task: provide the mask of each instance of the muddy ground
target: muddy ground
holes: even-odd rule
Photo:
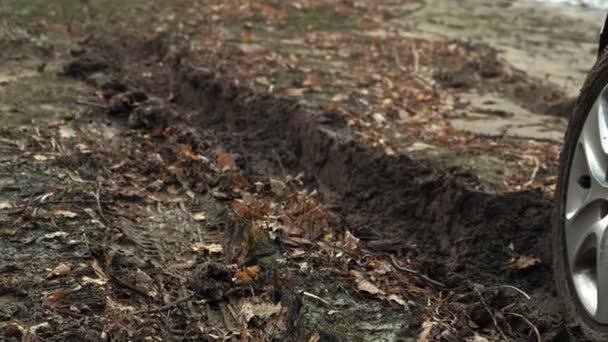
[[[564,321],[553,289],[547,236],[557,160],[573,94],[572,88],[524,68],[512,57],[515,50],[531,52],[519,60],[540,60],[543,44],[561,37],[570,51],[580,51],[581,60],[593,60],[589,32],[576,50],[572,31],[540,32],[560,20],[577,20],[550,9],[550,20],[534,11],[521,19],[536,22],[534,35],[545,43],[510,38],[518,46],[502,49],[479,37],[484,26],[504,28],[505,17],[523,15],[524,2],[462,3],[480,10],[473,30],[464,25],[459,38],[447,33],[472,21],[449,14],[442,1],[302,1],[294,4],[272,1],[103,1],[77,3],[62,0],[43,8],[40,1],[10,1],[0,4],[1,25],[0,110],[4,123],[0,141],[0,317],[1,339],[11,341],[129,340],[424,341],[583,341],[577,329]],[[577,77],[556,72],[560,80]],[[548,65],[566,66],[557,58]]]

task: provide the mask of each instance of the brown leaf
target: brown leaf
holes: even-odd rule
[[[245,30],[241,35],[241,42],[244,43],[250,43],[252,42],[254,37],[252,32],[248,30]]]
[[[223,247],[221,244],[215,243],[196,242],[192,245],[192,249],[194,252],[203,251],[207,251],[212,254],[219,254],[223,253]]]
[[[63,263],[61,263],[47,275],[47,279],[53,279],[55,278],[67,276],[71,271],[71,266],[67,264]]]
[[[354,276],[355,276],[357,288],[361,291],[363,291],[373,295],[377,295],[379,294],[384,296],[385,292],[370,281],[366,279],[364,275],[357,271],[352,270],[354,271],[349,272]]]
[[[97,260],[93,260],[93,261],[91,264],[91,266],[97,276],[102,282],[106,283],[109,279],[109,278],[99,264]]]
[[[392,295],[388,296],[388,300],[393,301],[405,307],[408,307],[407,303],[403,297],[399,295],[394,294],[390,294]]]
[[[70,218],[74,218],[78,216],[78,214],[70,211],[64,210],[55,210],[54,212],[53,210],[53,215],[57,217]]]
[[[540,263],[541,259],[537,257],[531,256],[521,256],[512,259],[504,264],[502,268],[504,269],[521,270],[530,268]]]
[[[60,290],[55,292],[48,297],[44,299],[42,303],[43,307],[50,308],[48,309],[53,309],[57,304],[59,302],[71,295],[73,291],[71,290]]]
[[[221,170],[225,171],[228,170],[234,170],[238,169],[235,162],[234,157],[230,154],[222,152],[218,152],[216,156],[216,160]]]
[[[188,159],[192,160],[193,161],[198,161],[202,160],[201,156],[196,155],[194,154],[192,149],[191,146],[183,144],[179,144],[179,148],[182,155]]]
[[[260,271],[260,267],[256,265],[252,265],[254,266],[245,267],[240,270],[236,272],[235,276],[241,283],[245,284],[249,284],[253,282],[254,280],[258,275]]]
[[[317,332],[316,332],[312,334],[309,339],[308,342],[317,342],[321,341],[321,337],[319,333]]]
[[[325,106],[325,110],[330,113],[338,113],[340,112],[340,108],[338,104],[334,102],[330,103]]]
[[[270,203],[263,201],[257,200],[253,198],[248,198],[244,196],[243,200],[236,200],[232,202],[232,206],[238,215],[242,217],[257,219],[262,219],[266,217],[271,211]]]
[[[426,321],[422,323],[422,325],[421,330],[417,338],[417,342],[429,342],[430,340],[432,330],[435,324],[435,323],[430,321]]]
[[[348,230],[342,240],[338,243],[338,247],[340,247],[348,251],[353,252],[358,249],[358,245],[360,240],[349,232]]]
[[[393,270],[392,269],[388,263],[384,261],[380,260],[374,260],[369,262],[368,266],[372,269],[375,274],[380,275],[384,275],[389,273]]]
[[[239,316],[243,318],[245,322],[249,322],[253,317],[258,317],[263,320],[268,318],[278,313],[283,309],[281,303],[274,304],[270,302],[264,302],[260,299],[256,297],[252,297],[250,298],[243,299],[240,305]]]
[[[196,221],[205,221],[207,218],[206,213],[202,212],[198,212],[196,213],[192,213],[192,218]]]
[[[315,88],[319,86],[320,85],[320,81],[318,77],[317,76],[313,74],[310,74],[303,80],[302,85],[306,87]]]
[[[305,88],[290,88],[285,90],[285,95],[292,97],[302,97],[304,93],[307,89]]]

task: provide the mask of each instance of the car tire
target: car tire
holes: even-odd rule
[[[566,238],[566,196],[570,179],[571,168],[581,132],[588,116],[598,98],[608,83],[608,53],[604,53],[598,59],[588,76],[582,88],[569,123],[560,160],[559,173],[555,197],[555,204],[553,216],[551,241],[552,247],[554,278],[558,294],[563,303],[568,324],[578,326],[591,341],[608,341],[608,325],[599,324],[588,314],[578,296],[571,277],[567,253]]]

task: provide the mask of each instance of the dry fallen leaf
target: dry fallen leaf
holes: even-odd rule
[[[252,32],[247,30],[248,31],[244,31],[241,35],[241,42],[244,43],[251,43],[253,40],[253,36]]]
[[[236,272],[235,276],[241,283],[245,284],[249,284],[253,282],[258,275],[260,271],[260,267],[256,265],[245,267],[243,269]]]
[[[212,254],[219,254],[223,253],[223,247],[221,244],[215,243],[211,243],[197,242],[192,245],[192,250],[195,252],[203,251],[207,251]]]
[[[392,270],[391,266],[386,262],[381,260],[373,260],[369,262],[368,266],[374,271],[372,272],[378,275],[384,275],[391,272]]]
[[[338,243],[338,247],[340,247],[348,251],[352,252],[358,249],[358,245],[360,241],[360,239],[351,234],[348,230],[342,240]]]
[[[53,279],[55,278],[67,276],[71,271],[71,266],[67,264],[63,263],[61,263],[47,275],[47,279]]]
[[[303,80],[302,84],[304,87],[317,88],[318,88],[320,84],[320,80],[319,79],[316,75],[312,74],[310,74]]]
[[[182,155],[187,158],[193,161],[198,161],[202,160],[202,157],[194,154],[191,147],[188,145],[183,144],[179,144],[179,148]]]
[[[362,291],[367,292],[371,294],[384,294],[384,292],[372,283],[366,279],[358,279],[357,282],[357,288]]]
[[[104,286],[107,282],[101,279],[97,278],[92,278],[87,276],[83,276],[81,279],[81,283],[84,284],[88,285],[89,284],[94,284],[100,286]]]
[[[349,272],[354,276],[356,280],[357,288],[361,291],[366,292],[370,294],[375,295],[379,294],[383,295],[386,293],[381,289],[379,288],[370,281],[366,279],[364,275],[357,271],[352,270],[354,271]]]
[[[0,200],[0,210],[7,209],[9,209],[13,207],[13,206],[10,201],[4,200]]]
[[[262,219],[266,217],[271,211],[271,204],[265,201],[261,201],[245,196],[244,195],[243,200],[235,200],[231,205],[239,216],[244,217],[258,219]]]
[[[503,269],[521,270],[529,268],[534,266],[540,263],[541,259],[537,257],[531,256],[518,256],[520,257],[514,258],[507,262],[503,265]]]
[[[71,290],[60,290],[53,293],[49,296],[43,300],[42,305],[46,308],[53,309],[57,304],[59,302],[66,298],[74,292]]]
[[[54,212],[53,210],[53,215],[57,217],[72,218],[74,218],[78,216],[78,214],[70,211],[64,210],[55,210]]]
[[[49,159],[50,158],[44,155],[37,154],[33,156],[34,159],[38,161],[45,161]]]
[[[307,89],[305,88],[290,88],[285,90],[285,95],[292,97],[301,97]]]
[[[430,321],[426,321],[422,323],[422,325],[421,330],[417,338],[417,342],[429,342],[430,340],[430,335],[435,324],[435,323]]]
[[[320,333],[316,332],[315,333],[311,335],[308,342],[319,342],[321,339]]]
[[[226,153],[222,152],[218,152],[216,156],[216,160],[221,170],[225,171],[228,170],[236,170],[237,168],[234,158],[231,154]]]
[[[306,251],[302,249],[296,248],[297,249],[290,250],[289,254],[288,252],[288,257],[295,259],[304,257],[306,255]]]
[[[93,261],[91,264],[91,266],[97,276],[103,284],[107,283],[109,280],[109,278],[99,264],[97,260],[93,260]]]
[[[196,213],[192,213],[192,218],[196,221],[202,221],[206,220],[206,214],[203,212],[200,212]]]
[[[391,301],[393,301],[405,307],[408,307],[407,303],[403,297],[399,295],[393,294],[392,294],[387,298]]]
[[[331,100],[333,102],[341,102],[346,100],[349,99],[349,95],[347,94],[343,94],[339,93],[339,94],[334,95]]]
[[[67,237],[69,234],[65,232],[61,231],[57,231],[59,232],[49,233],[44,235],[43,238],[46,239],[52,239],[61,237],[62,238]]]
[[[262,319],[268,318],[275,314],[279,313],[283,309],[280,303],[275,304],[268,302],[264,302],[260,299],[256,297],[252,297],[243,300],[240,305],[239,316],[243,318],[245,322],[249,322],[253,317],[258,317]]]

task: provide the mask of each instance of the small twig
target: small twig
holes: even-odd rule
[[[409,273],[415,275],[432,284],[438,287],[445,287],[445,284],[444,284],[429,277],[423,274],[418,271],[400,265],[392,254],[388,254],[394,267],[401,271]]]
[[[402,64],[400,59],[399,54],[397,49],[396,49],[392,52],[394,52],[394,56],[395,62],[401,71],[406,72],[407,70]]]
[[[111,204],[115,202],[111,201],[100,201],[94,200],[78,199],[75,199],[71,200],[55,200],[32,203],[33,204],[39,205],[46,204],[95,204],[99,202],[99,203],[106,204]]]
[[[540,163],[538,159],[539,158],[533,157],[532,159],[534,162],[535,166],[530,178],[527,182],[523,184],[524,187],[528,187],[528,186],[532,185],[539,171],[540,167]]]
[[[100,199],[99,186],[98,184],[97,191],[94,193],[92,193],[96,201],[98,209],[100,215],[106,222],[108,221],[103,212]]]
[[[540,332],[536,326],[529,320],[524,316],[520,314],[516,313],[507,312],[507,314],[517,317],[524,321],[534,332],[536,336],[536,338],[538,342],[542,342],[542,336],[540,333]]]
[[[113,281],[121,287],[128,289],[140,295],[145,298],[149,299],[151,298],[149,294],[142,290],[124,281],[116,276],[110,272],[105,271],[110,277]]]
[[[104,104],[94,102],[82,99],[76,99],[75,102],[76,104],[88,106],[103,109],[108,109],[108,106]]]
[[[481,302],[485,309],[491,317],[494,325],[497,330],[501,335],[504,338],[505,342],[509,340],[504,333],[500,327],[496,318],[492,311],[487,304],[484,299],[482,294],[479,290],[475,284],[473,284],[472,287],[479,297]]]
[[[135,312],[134,314],[150,313],[161,312],[172,308],[176,306],[189,300],[194,297],[194,293],[193,293],[186,296],[175,301],[160,307],[158,307],[146,310],[140,310]]]
[[[280,167],[284,177],[288,176],[287,175],[287,173],[284,167],[280,158],[280,157],[275,149],[273,149],[272,152]]]
[[[414,67],[413,74],[417,74],[419,70],[419,54],[416,48],[416,46],[414,43],[412,46],[412,52],[414,60]]]
[[[330,303],[326,300],[318,296],[308,292],[304,291],[302,291],[302,295],[315,299],[327,305],[330,305]]]
[[[524,296],[529,300],[532,298],[526,293],[522,290],[514,286],[510,285],[502,285],[499,287],[508,288],[514,290],[518,292]]]

